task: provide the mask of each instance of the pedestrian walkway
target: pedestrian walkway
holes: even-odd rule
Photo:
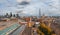
[[[3,30],[0,30],[0,35],[6,35],[8,32],[8,34],[15,29],[20,26],[17,22],[16,24],[14,24],[11,26]]]

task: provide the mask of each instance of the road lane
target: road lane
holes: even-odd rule
[[[11,35],[20,35],[21,32],[25,29],[26,25],[22,25],[22,26],[17,29],[17,30],[10,34]]]
[[[23,30],[22,35],[32,35],[32,28],[30,28],[26,27],[24,31]]]

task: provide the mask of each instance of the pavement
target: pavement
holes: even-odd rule
[[[1,21],[0,24],[0,30],[2,30],[18,22],[16,21]]]
[[[0,35],[7,35],[18,27],[20,26],[20,25],[16,23],[17,24],[13,24],[13,25],[9,27],[4,29],[5,30],[0,30]]]

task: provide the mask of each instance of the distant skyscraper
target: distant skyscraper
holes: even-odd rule
[[[41,10],[39,8],[39,17],[41,17]]]
[[[12,16],[15,17],[15,14]]]
[[[19,17],[19,14],[16,14],[16,17]]]
[[[10,14],[6,13],[6,17],[7,16]]]
[[[9,15],[7,12],[5,16],[6,17],[7,17],[8,19]]]
[[[8,15],[10,14],[6,13],[6,17],[8,17]]]
[[[12,12],[10,12],[10,17],[12,17]]]

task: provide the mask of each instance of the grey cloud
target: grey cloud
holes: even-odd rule
[[[22,5],[28,5],[29,3],[30,2],[22,1],[22,2],[17,4]]]

